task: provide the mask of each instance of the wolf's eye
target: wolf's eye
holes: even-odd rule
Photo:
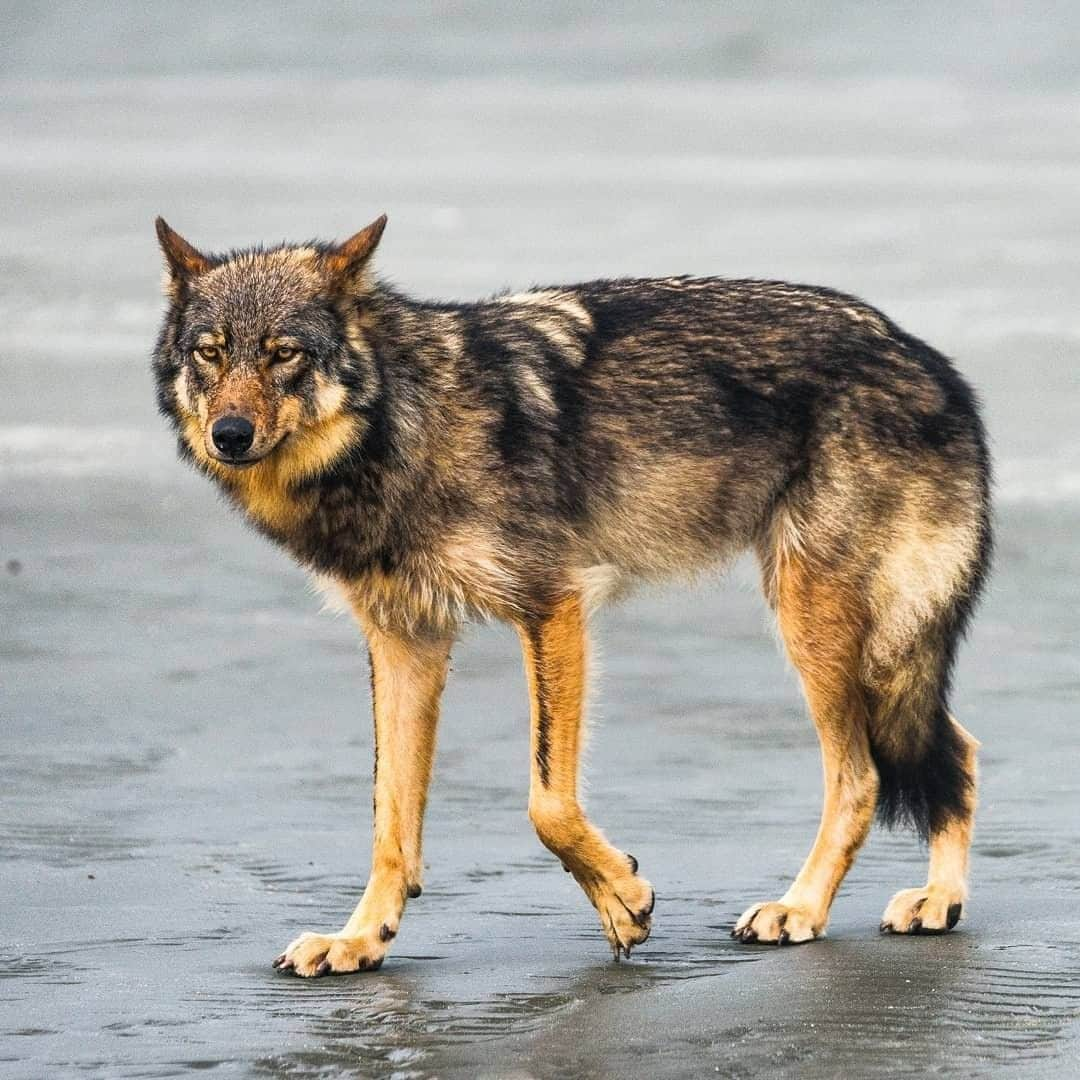
[[[196,348],[195,353],[198,358],[208,363],[216,364],[221,361],[221,351],[218,347],[206,345]]]
[[[287,363],[297,358],[300,354],[300,350],[296,348],[287,346],[281,346],[274,351],[270,359],[270,365]]]

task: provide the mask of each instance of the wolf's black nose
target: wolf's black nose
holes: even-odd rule
[[[230,457],[240,457],[250,448],[254,439],[254,427],[251,422],[240,416],[231,415],[223,417],[215,422],[212,429],[212,439],[219,451]]]

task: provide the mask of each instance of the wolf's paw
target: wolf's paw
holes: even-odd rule
[[[615,879],[600,878],[583,884],[591,901],[598,911],[603,929],[617,962],[621,956],[629,957],[633,948],[647,941],[651,930],[651,918],[655,903],[655,894],[651,884],[637,873],[637,861],[631,856],[627,856],[629,871]]]
[[[381,966],[394,932],[385,923],[373,934],[359,936],[325,935],[306,932],[297,937],[272,964],[276,969],[283,972],[291,972],[303,977],[315,977],[330,974],[377,970]]]
[[[731,932],[731,936],[742,943],[774,943],[780,945],[804,943],[823,935],[825,919],[816,915],[808,909],[779,902],[768,902],[753,905],[744,912]]]
[[[910,934],[941,934],[953,929],[962,915],[964,898],[960,892],[932,885],[904,890],[894,895],[883,914],[880,926],[881,933]]]

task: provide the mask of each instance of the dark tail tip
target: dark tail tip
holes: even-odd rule
[[[904,759],[871,741],[871,753],[879,775],[878,820],[888,827],[905,826],[913,828],[923,840],[940,831],[952,820],[963,817],[967,813],[974,781],[969,769],[968,748],[960,731],[950,718],[945,708],[941,707],[935,715],[932,732],[921,753]]]

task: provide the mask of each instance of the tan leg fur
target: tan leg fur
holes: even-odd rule
[[[871,827],[876,805],[878,783],[869,748],[866,717],[857,679],[862,632],[861,599],[841,587],[821,580],[801,557],[784,555],[776,566],[776,606],[780,629],[793,662],[801,675],[805,696],[820,738],[825,790],[823,812],[815,843],[795,881],[779,901],[753,904],[738,920],[731,934],[740,941],[784,944],[806,942],[824,933],[833,898]]]
[[[375,722],[375,796],[373,853],[369,880],[358,906],[339,933],[325,934],[306,932],[295,939],[275,962],[275,966],[305,976],[378,969],[399,926],[407,897],[420,896],[422,876],[421,832],[434,755],[439,702],[447,674],[452,638],[427,639],[399,637],[372,624],[361,612],[357,612],[367,636],[371,659]]]
[[[531,697],[531,773],[529,813],[541,842],[563,862],[599,913],[601,925],[617,960],[648,938],[655,895],[649,882],[637,875],[637,860],[612,846],[587,819],[578,799],[579,758],[582,745],[586,681],[586,631],[582,597],[574,594],[557,603],[545,617],[519,625]]]

